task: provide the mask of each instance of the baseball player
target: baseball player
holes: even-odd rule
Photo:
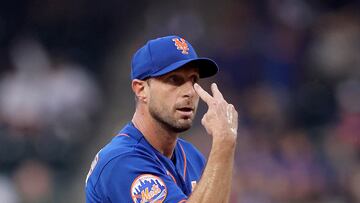
[[[86,203],[126,203],[133,202],[137,203],[164,202],[175,203],[182,202],[195,203],[207,202],[229,202],[233,164],[237,133],[238,116],[234,106],[226,102],[216,84],[211,85],[212,95],[205,91],[197,83],[199,79],[215,75],[219,71],[216,63],[210,59],[198,57],[193,47],[183,38],[176,36],[167,36],[149,41],[133,55],[131,69],[132,89],[136,97],[136,109],[132,119],[96,156],[86,179]],[[191,143],[178,138],[178,134],[189,129],[192,125],[200,97],[206,103],[209,109],[202,119],[202,124],[212,139],[212,147],[207,162],[203,156]]]

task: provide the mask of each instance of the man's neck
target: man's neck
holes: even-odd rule
[[[132,121],[136,128],[143,134],[146,139],[154,148],[167,157],[170,158],[172,157],[174,149],[176,145],[177,137],[177,133],[171,132],[167,129],[160,123],[153,118],[149,113],[143,110],[136,109]]]

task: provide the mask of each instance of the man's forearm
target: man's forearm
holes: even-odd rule
[[[190,203],[200,203],[204,202],[209,203],[216,203],[229,202],[230,195],[231,191],[232,180],[232,176],[234,161],[235,146],[235,142],[227,144],[214,142],[210,153],[208,161],[201,179],[194,191],[190,197],[187,202]]]

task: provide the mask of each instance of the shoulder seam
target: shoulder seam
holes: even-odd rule
[[[94,189],[96,188],[98,181],[99,183],[100,176],[107,165],[112,161],[117,158],[121,156],[124,156],[132,152],[126,152],[126,153],[115,156],[108,161],[107,161],[106,165],[105,163],[101,170],[95,183],[94,184]]]
[[[94,182],[94,187],[93,185],[94,189],[95,189],[99,181],[101,175],[106,166],[115,159],[121,156],[125,156],[132,153],[135,149],[139,143],[140,141],[143,137],[142,136],[139,140],[138,139],[136,143],[133,147],[132,150],[123,154],[118,155],[113,157],[109,160],[108,160],[106,164],[104,164],[104,165],[99,173],[99,175],[95,183]]]

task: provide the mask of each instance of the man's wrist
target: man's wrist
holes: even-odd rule
[[[231,133],[227,132],[229,133],[218,134],[214,134],[213,137],[213,146],[220,146],[218,147],[223,148],[225,145],[228,148],[234,148],[236,147],[236,143],[237,141],[236,136]]]

